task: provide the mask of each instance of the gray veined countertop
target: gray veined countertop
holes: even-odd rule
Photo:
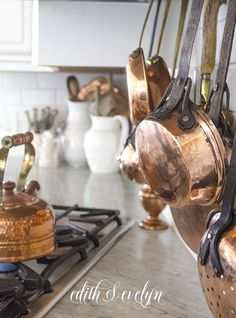
[[[114,302],[96,304],[92,301],[85,304],[73,304],[70,299],[70,292],[47,314],[47,318],[85,317],[102,318],[138,317],[192,318],[210,318],[211,314],[206,304],[200,285],[196,263],[192,257],[171,228],[162,232],[150,232],[139,229],[136,224],[95,266],[81,281],[76,284],[73,290],[80,290],[87,280],[91,286],[95,286],[102,280],[106,279],[112,284],[119,282],[121,291],[133,288],[141,290],[146,282],[150,282],[149,290],[154,287],[163,292],[160,305],[157,301],[152,301],[151,305],[146,309],[137,304],[132,303],[125,303],[118,299]],[[119,174],[107,175],[95,175],[86,170],[74,170],[66,166],[55,169],[47,169],[33,168],[29,179],[37,179],[41,184],[41,196],[52,204],[66,204],[71,205],[75,203],[85,206],[119,209],[123,215],[138,220],[146,216],[138,200],[138,192],[139,186],[129,181]],[[16,166],[11,165],[6,173],[8,179],[15,179]]]

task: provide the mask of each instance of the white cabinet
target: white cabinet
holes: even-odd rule
[[[32,1],[16,0],[4,0],[0,2],[0,62],[25,62],[31,60],[32,36]]]
[[[37,6],[37,17],[33,22],[37,24],[34,29],[33,62],[38,65],[59,66],[102,67],[123,67],[126,65],[128,56],[132,51],[138,47],[139,37],[146,12],[148,7],[148,3],[110,2],[94,2],[57,0],[59,1],[38,1]],[[145,36],[143,46],[149,48],[150,37],[154,13],[154,9],[150,17]]]

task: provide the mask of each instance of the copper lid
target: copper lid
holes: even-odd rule
[[[4,182],[3,187],[4,190],[2,202],[3,202],[2,206],[0,209],[0,213],[4,213],[7,209],[7,213],[11,212],[11,213],[15,211],[17,209],[24,207],[24,211],[29,210],[31,214],[33,212],[32,208],[37,211],[39,207],[39,204],[40,200],[35,196],[34,196],[27,191],[28,192],[18,192],[14,191],[16,187],[16,183],[11,181],[6,181],[8,182]],[[40,184],[36,181],[32,181],[30,184],[30,190],[32,187],[36,187],[38,191],[40,188]]]

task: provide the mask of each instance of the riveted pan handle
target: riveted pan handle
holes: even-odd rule
[[[7,136],[2,139],[2,147],[0,150],[0,205],[2,205],[2,199],[3,183],[6,164],[8,158],[9,150],[13,147],[24,145],[25,149],[24,156],[22,161],[20,174],[18,178],[17,185],[17,191],[24,191],[26,179],[33,165],[35,157],[35,151],[33,145],[32,146],[33,135],[31,132],[27,132],[24,134],[19,134],[11,136]]]

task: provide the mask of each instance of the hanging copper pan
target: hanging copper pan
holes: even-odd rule
[[[130,137],[128,137],[126,144],[119,158],[120,162],[120,169],[130,180],[134,180],[138,183],[144,183],[145,181],[141,169],[140,170],[137,154],[135,148],[135,140],[134,136],[136,131],[134,129]],[[148,74],[148,83],[151,88],[151,94],[155,101],[158,102],[160,98],[153,97],[156,92],[161,93],[157,86],[161,86],[163,87],[162,91],[168,87],[169,81],[164,84],[165,81],[162,81],[162,72],[159,73],[157,68],[155,72],[152,71],[152,67],[148,67],[152,64],[153,68],[155,68],[157,64],[153,63],[154,57],[153,57],[146,61],[146,70]],[[172,76],[174,76],[174,72],[176,67],[176,64],[179,53],[180,44],[182,37],[184,24],[188,5],[188,0],[182,0],[179,21],[174,57]],[[164,29],[162,25],[161,34],[158,45],[157,52],[159,52],[163,36]],[[165,11],[167,11],[164,15],[164,19],[162,24],[165,25],[167,17],[167,12],[168,6],[166,6]],[[157,53],[156,58],[161,59]]]
[[[149,7],[145,19],[140,38],[139,46],[129,57],[128,63],[126,68],[128,91],[130,110],[130,118],[133,125],[136,126],[152,111],[159,101],[170,81],[170,77],[168,69],[163,59],[159,55],[159,50],[152,59],[151,58],[145,62],[143,49],[141,48],[142,40],[147,21],[149,17],[154,0],[150,0]],[[160,45],[165,27],[171,1],[172,0],[167,0],[165,3],[165,11],[161,29],[161,34],[158,46],[158,50],[160,49]]]
[[[0,262],[17,262],[41,257],[47,255],[55,249],[55,217],[52,208],[44,201],[38,198],[36,194],[40,187],[37,181],[31,181],[29,185],[25,189],[25,182],[34,161],[34,149],[31,143],[33,139],[32,133],[28,132],[24,134],[20,134],[9,137],[2,138],[2,147],[0,150]],[[20,145],[25,145],[25,152],[20,174],[18,180],[17,185],[10,181],[3,183],[5,168],[10,148]],[[18,189],[15,191],[15,187]]]
[[[226,30],[227,36],[223,40],[220,63],[216,80],[217,84],[209,103],[210,109],[209,116],[189,99],[189,95],[191,87],[191,81],[188,77],[191,53],[201,13],[203,0],[193,1],[188,25],[182,50],[178,75],[176,79],[168,88],[156,110],[139,125],[136,132],[136,147],[141,168],[148,184],[165,202],[175,207],[180,207],[193,204],[197,205],[212,205],[221,200],[225,179],[225,168],[227,164],[225,148],[218,130],[223,96],[225,89],[225,81],[227,73],[231,50],[226,48],[230,45],[229,40],[230,30]]]
[[[211,75],[214,69],[215,63],[216,45],[217,33],[216,33],[219,8],[226,1],[218,0],[207,0],[204,5],[203,40],[201,70],[201,107],[205,109],[210,90],[210,81]],[[199,206],[193,205],[180,208],[171,208],[172,216],[178,231],[183,240],[193,252],[198,253],[201,239],[205,231],[210,211],[213,209],[213,206]]]

